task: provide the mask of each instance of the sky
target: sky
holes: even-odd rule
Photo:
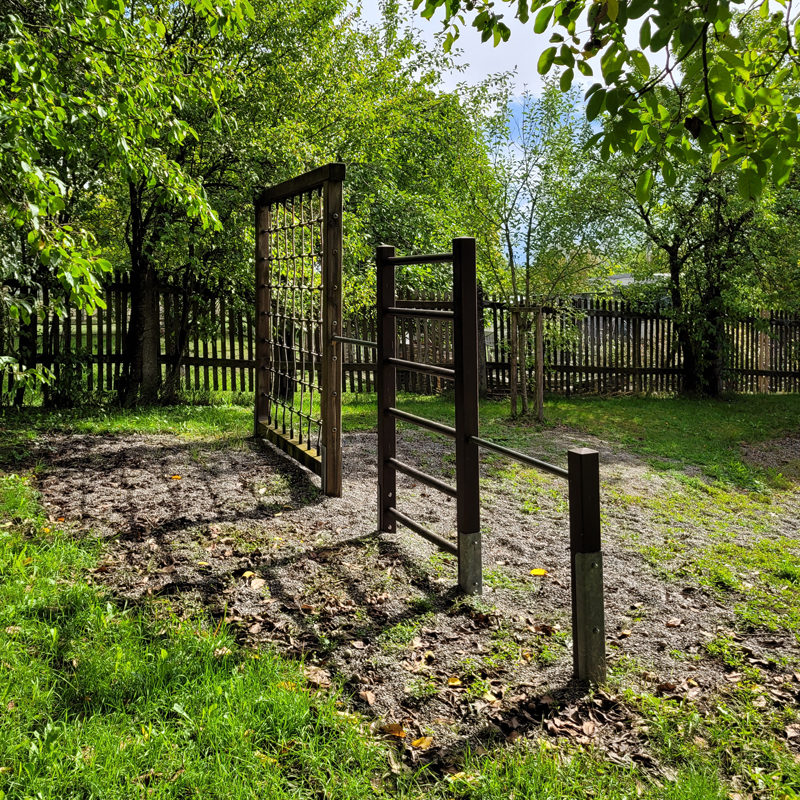
[[[533,32],[532,22],[524,26],[513,18],[514,5],[509,5],[505,20],[512,31],[509,40],[493,47],[491,42],[482,43],[478,32],[472,27],[462,27],[461,35],[455,46],[463,51],[459,58],[462,63],[469,65],[466,72],[458,72],[445,76],[445,89],[452,89],[460,82],[477,83],[488,75],[515,70],[517,74],[514,82],[517,95],[526,87],[537,95],[543,85],[536,68],[538,56],[547,45],[550,33],[538,35]],[[413,14],[415,26],[427,41],[433,44],[435,35],[442,30],[443,10],[439,10],[433,20],[425,20],[417,9]],[[364,19],[370,22],[380,21],[379,0],[362,0]],[[411,9],[411,0],[400,0],[406,3]]]

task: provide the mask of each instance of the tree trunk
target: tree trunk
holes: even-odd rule
[[[158,399],[158,394],[161,382],[161,371],[159,362],[160,346],[160,333],[158,299],[155,270],[147,259],[142,259],[132,271],[131,315],[125,350],[125,373],[119,391],[120,402],[126,406],[155,403]]]
[[[126,236],[131,262],[131,316],[125,345],[123,377],[117,387],[119,400],[122,405],[151,404],[157,402],[161,381],[160,356],[160,332],[158,298],[156,287],[156,271],[151,256],[158,232],[148,235],[148,230],[151,226],[157,231],[159,208],[153,203],[144,214],[143,197],[147,183],[136,184],[129,182],[130,214]]]

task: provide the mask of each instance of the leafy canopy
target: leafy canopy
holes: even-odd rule
[[[207,226],[218,223],[201,186],[178,164],[165,157],[161,142],[182,142],[194,132],[179,115],[184,105],[199,95],[217,100],[227,87],[225,78],[209,68],[213,44],[187,53],[169,39],[164,21],[167,15],[183,15],[188,22],[206,28],[212,37],[223,36],[253,13],[248,0],[177,0],[127,3],[120,0],[8,0],[0,22],[0,220],[23,236],[28,249],[63,285],[75,303],[99,305],[97,273],[111,269],[107,261],[98,257],[92,234],[71,224],[70,209],[75,195],[114,170],[163,184],[172,197]]]
[[[654,159],[666,185],[672,186],[677,178],[676,165],[693,163],[709,155],[713,172],[736,165],[739,169],[738,190],[744,198],[758,198],[770,176],[779,187],[788,180],[800,142],[798,126],[800,63],[797,40],[800,33],[800,20],[791,0],[759,0],[742,4],[728,0],[509,0],[414,0],[414,8],[424,6],[422,16],[429,18],[442,6],[450,30],[444,46],[450,47],[469,16],[485,42],[492,38],[496,46],[512,34],[501,12],[510,5],[521,23],[531,23],[536,34],[553,29],[550,44],[539,56],[538,71],[546,75],[554,66],[563,68],[561,88],[568,91],[577,72],[600,79],[587,92],[586,116],[591,122],[605,112],[611,121],[596,137],[605,158],[615,151],[639,157],[643,166]],[[643,172],[638,189],[640,201],[646,201],[656,176],[650,167]],[[680,103],[672,110],[662,101],[667,84],[678,91]]]

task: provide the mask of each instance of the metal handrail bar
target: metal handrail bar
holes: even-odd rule
[[[399,316],[444,319],[454,319],[454,312],[449,310],[431,309],[405,308],[392,306],[384,309],[384,313],[388,315]]]
[[[395,520],[448,553],[458,556],[458,547],[448,540],[426,528],[403,514],[393,507],[387,511]]]
[[[386,259],[387,263],[393,265],[406,265],[453,262],[453,252],[445,253],[421,254],[406,256],[397,256]]]
[[[377,349],[377,343],[370,341],[353,338],[338,336],[334,335],[331,339],[335,342],[349,344]]]
[[[453,380],[455,377],[455,370],[453,369],[396,358],[389,358],[385,359],[385,363],[404,369],[413,371],[447,378]]]
[[[490,450],[520,462],[565,479],[569,479],[569,472],[567,470],[510,449],[481,438],[473,436],[469,440],[482,448]]]
[[[456,488],[434,477],[392,457],[388,459],[388,463],[393,466],[396,470],[408,476],[416,479],[435,489],[452,497],[457,497],[457,492]]]
[[[456,438],[456,429],[437,422],[413,415],[409,413],[393,407],[386,408],[386,413],[394,417],[408,422],[454,439]]]

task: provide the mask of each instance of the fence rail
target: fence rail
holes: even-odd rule
[[[577,297],[559,309],[544,309],[545,351],[545,390],[552,393],[671,392],[682,388],[683,367],[672,318],[662,311],[644,313],[624,301]],[[215,300],[193,297],[186,301],[180,289],[164,285],[159,296],[162,375],[165,381],[172,376],[178,388],[189,390],[253,391],[255,387],[255,322],[252,304],[222,295]],[[91,315],[72,307],[60,318],[51,312],[21,329],[17,346],[24,362],[48,365],[59,378],[68,369],[85,390],[114,390],[124,366],[131,286],[123,279],[104,288],[106,307]],[[767,311],[725,325],[728,342],[726,388],[740,392],[800,392],[800,316]],[[398,369],[398,390],[430,394],[452,389],[453,383],[442,370],[454,368],[452,319],[444,316],[424,317],[397,316],[397,358],[442,368],[427,373]],[[510,390],[511,310],[498,298],[484,297],[479,347],[485,356],[484,377],[489,393],[502,395]],[[344,318],[341,338],[355,340],[341,343],[344,392],[375,392],[375,350],[357,341],[376,341],[375,311]],[[397,306],[452,313],[453,304],[450,293],[400,293]],[[310,377],[322,368],[318,357],[307,357],[305,365]],[[528,365],[529,378],[533,378],[533,365]]]

